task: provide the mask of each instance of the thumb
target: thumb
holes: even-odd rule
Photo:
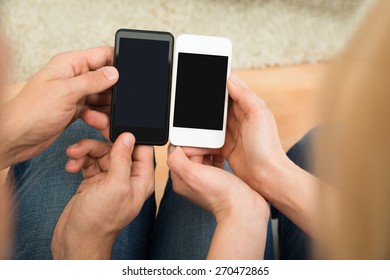
[[[74,102],[76,103],[83,98],[93,94],[100,93],[104,91],[114,85],[118,81],[119,75],[118,71],[115,67],[107,66],[94,71],[90,71],[70,79],[66,80],[66,90],[72,97]]]
[[[187,184],[192,187],[198,184],[199,178],[204,175],[204,170],[202,170],[203,166],[199,163],[190,160],[185,153],[181,147],[170,147],[169,155],[168,157],[167,164],[173,173],[178,176]]]
[[[116,180],[128,180],[131,175],[132,155],[134,148],[135,140],[134,136],[130,133],[122,133],[117,139],[113,145],[110,155],[110,166],[108,171],[108,175],[111,179]]]

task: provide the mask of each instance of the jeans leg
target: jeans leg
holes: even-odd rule
[[[214,231],[216,226],[216,222],[214,216],[174,192],[172,186],[172,181],[169,175],[163,198],[161,202],[155,224],[150,253],[149,258],[159,260],[166,259],[170,260],[201,259],[205,259],[207,254]]]
[[[278,219],[278,231],[279,237],[280,259],[289,260],[302,260],[311,258],[309,250],[310,241],[309,237],[284,215],[274,208],[272,209]],[[308,172],[313,173],[313,166],[311,154],[311,147],[312,139],[315,133],[316,129],[314,129],[307,134],[288,151],[287,156],[297,165]]]
[[[86,125],[81,121],[77,121],[67,128],[57,141],[43,153],[33,159],[14,166],[12,170],[14,176],[16,193],[18,201],[16,216],[16,232],[14,254],[15,259],[51,259],[50,243],[55,226],[63,210],[77,189],[82,179],[81,173],[75,174],[70,174],[65,171],[64,167],[68,159],[65,153],[67,147],[81,139],[88,138],[104,140],[100,133]],[[145,204],[143,209],[134,221],[121,232],[114,245],[112,257],[116,259],[145,259],[146,257],[155,215],[155,203],[153,195]]]

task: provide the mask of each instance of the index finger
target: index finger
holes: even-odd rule
[[[70,146],[66,149],[66,154],[70,157],[74,159],[77,159],[85,156],[88,155],[94,158],[99,158],[103,157],[110,152],[112,146],[108,143],[93,139],[82,139],[75,144]]]
[[[186,155],[186,156],[190,157],[195,156],[214,155],[220,155],[221,153],[221,148],[216,149],[202,148],[186,147],[182,147],[182,149]]]
[[[49,80],[60,79],[65,79],[72,78],[87,72],[96,70],[101,68],[105,66],[112,66],[114,59],[114,51],[113,47],[105,46],[106,47],[101,47],[77,51],[73,51],[65,53],[60,54],[53,57],[49,63],[49,69],[45,75]],[[61,69],[61,71],[53,71],[52,67]],[[59,78],[58,73],[62,73]]]
[[[85,123],[94,128],[100,131],[100,132],[106,139],[110,141],[109,135],[110,125],[110,120],[109,116],[101,112],[96,111],[88,108],[89,109],[87,109],[81,113],[80,117]]]
[[[257,110],[262,107],[267,107],[264,101],[238,79],[236,76],[232,75],[228,80],[227,84],[229,95],[233,101],[233,102],[237,103],[240,108],[245,112],[249,112],[253,110]]]

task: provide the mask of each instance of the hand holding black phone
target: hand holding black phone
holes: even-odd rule
[[[121,29],[117,31],[115,38],[115,51],[114,66],[118,69],[119,75],[119,79],[117,83],[113,88],[113,93],[111,111],[110,136],[111,140],[115,141],[118,136],[124,132],[130,132],[136,137],[136,144],[153,145],[165,145],[168,139],[171,82],[173,47],[174,39],[172,34],[165,32],[146,31],[136,30]]]

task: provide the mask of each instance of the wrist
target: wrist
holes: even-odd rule
[[[17,119],[17,116],[23,116],[23,113],[17,111],[19,107],[24,107],[14,103],[18,102],[15,100],[13,100],[7,104],[7,105],[1,113],[0,118],[0,162],[0,168],[6,168],[32,158],[34,155],[29,148],[30,145],[26,142],[28,133],[26,131],[33,131],[32,126],[32,120],[28,118],[24,119],[21,118]],[[12,112],[16,112],[16,114],[12,114]]]
[[[10,103],[3,109],[0,115],[0,132],[1,130],[0,137],[0,170],[6,169],[12,165],[18,163],[17,158],[18,154],[16,144],[18,139],[15,135],[20,128],[16,127],[14,123],[17,123],[17,120],[12,120],[12,116],[9,112]]]
[[[254,196],[252,200],[248,198],[241,204],[237,204],[235,207],[231,207],[224,211],[221,211],[217,217],[217,224],[210,247],[207,258],[212,259],[262,259],[264,255],[268,223],[270,212],[269,207],[265,200],[257,194],[258,200]]]
[[[318,179],[298,166],[287,157],[284,160],[263,172],[258,173],[255,181],[253,185],[257,192],[261,194],[265,199],[297,225],[301,229],[311,236],[314,234],[313,226],[317,210],[316,206],[318,186]]]
[[[61,233],[55,232],[51,244],[51,250],[54,259],[82,260],[80,259],[91,260],[106,260],[111,258],[112,249],[116,236],[106,235],[108,236],[94,236],[88,237],[82,234],[77,233],[71,234],[63,232]]]
[[[0,150],[0,172],[7,169],[10,165],[7,160],[7,156],[3,153]]]
[[[0,134],[0,171],[4,170],[12,165],[11,160],[10,160],[12,156],[10,154],[10,150],[12,149],[9,144],[5,135],[7,133],[5,129],[4,130],[2,125],[0,128],[1,133]]]
[[[247,194],[236,195],[234,199],[228,202],[222,207],[215,209],[214,214],[216,218],[217,224],[222,224],[228,221],[235,220],[243,224],[250,224],[254,225],[253,218],[254,218],[258,221],[264,221],[268,222],[269,217],[270,213],[269,205],[267,203],[259,194],[248,188]]]
[[[265,167],[258,168],[253,177],[250,183],[250,185],[253,189],[264,197],[267,201],[272,202],[275,198],[282,197],[285,193],[283,188],[286,184],[281,183],[292,179],[291,174],[295,173],[297,167],[286,155],[278,160],[274,161],[269,161]]]

